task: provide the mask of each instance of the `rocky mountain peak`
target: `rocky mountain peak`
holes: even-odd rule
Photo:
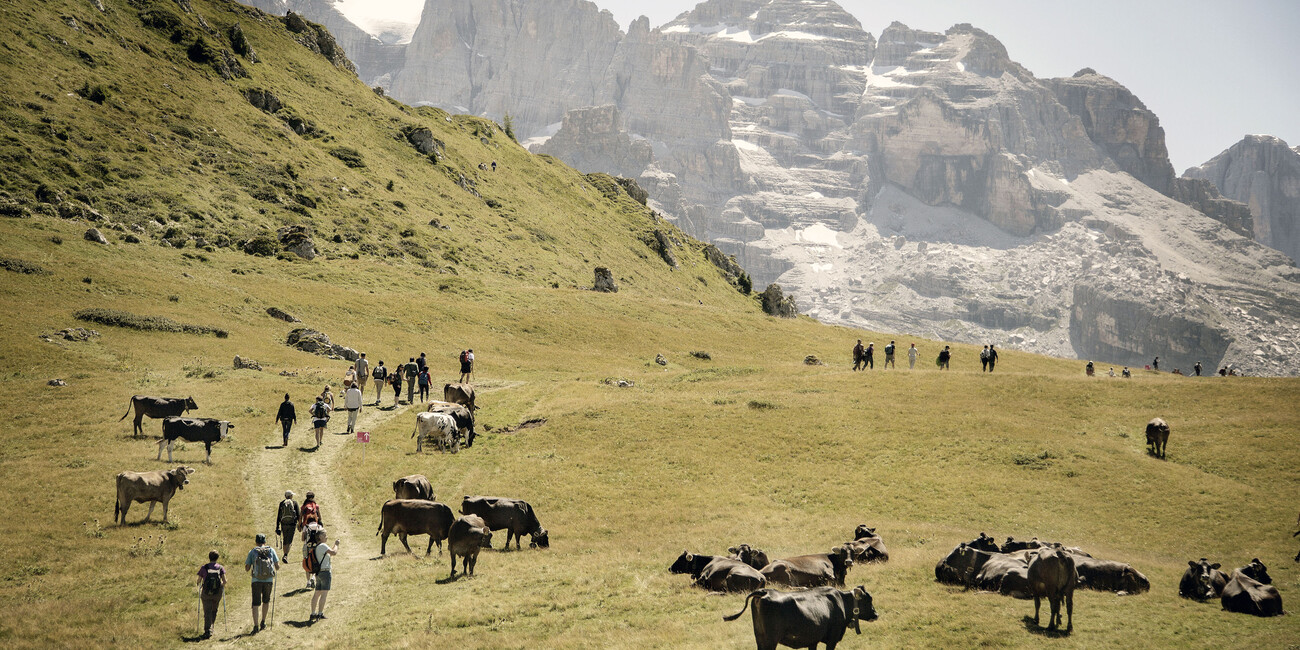
[[[883,31],[877,44],[877,49],[875,59],[875,66],[900,66],[905,64],[908,57],[915,52],[936,47],[944,41],[944,35],[940,33],[915,30],[900,22],[894,21]]]
[[[1256,240],[1283,252],[1294,260],[1300,260],[1300,153],[1281,139],[1270,135],[1253,134],[1244,136],[1242,140],[1200,166],[1188,169],[1180,180],[1202,180],[1211,182],[1224,196],[1248,205]]]

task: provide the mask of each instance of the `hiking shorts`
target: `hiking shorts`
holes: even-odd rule
[[[319,418],[317,419],[313,419],[313,427],[317,429],[325,428],[328,422],[328,418]]]
[[[316,574],[315,589],[317,591],[329,591],[331,587],[331,572],[327,570],[322,570]]]
[[[295,535],[295,527],[291,525],[282,528],[282,536],[283,546],[287,548],[291,545]]]
[[[252,606],[256,607],[265,603],[269,604],[271,602],[273,582],[252,582]]]
[[[470,374],[472,371],[472,362],[461,362],[461,371],[460,369],[461,374]]]

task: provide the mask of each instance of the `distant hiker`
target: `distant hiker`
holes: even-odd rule
[[[1218,374],[1223,377],[1227,377],[1228,371],[1227,366],[1225,366],[1220,369]]]
[[[330,405],[326,403],[322,397],[318,396],[315,402],[311,408],[312,424],[315,433],[316,449],[322,445],[324,430],[328,423],[332,409]]]
[[[260,533],[255,536],[257,546],[250,550],[246,558],[245,570],[251,574],[252,582],[252,603],[253,633],[265,628],[265,619],[270,607],[274,582],[280,561],[275,549],[266,545],[266,536]],[[261,614],[259,619],[258,610],[261,606]]]
[[[1116,375],[1115,370],[1114,372],[1113,367],[1110,367],[1108,373],[1109,377],[1114,378]]]
[[[316,569],[315,589],[311,601],[311,619],[326,619],[324,611],[328,594],[331,587],[332,568],[331,563],[331,557],[337,554],[341,540],[336,541],[333,549],[327,545],[327,533],[323,529],[318,532],[317,543],[312,552],[313,558],[312,566]]]
[[[1121,376],[1122,378],[1131,379],[1131,370],[1126,366],[1122,368]]]
[[[874,369],[874,343],[870,342],[864,351],[863,356],[863,368],[865,369],[869,368]]]
[[[431,382],[431,379],[428,367],[421,368],[417,376],[417,380],[419,391],[420,401],[424,402],[428,400]]]
[[[995,344],[989,344],[988,372],[992,373],[998,359],[998,354],[995,348]]]
[[[344,408],[347,412],[348,424],[347,430],[349,434],[355,433],[355,424],[362,407],[363,398],[362,393],[358,385],[354,384],[344,392]]]
[[[296,423],[296,410],[294,405],[290,400],[290,395],[286,393],[277,413],[276,422],[282,426],[283,440],[283,446],[287,447],[292,426]]]
[[[492,172],[495,172],[497,168],[497,163],[494,159],[490,164]]]
[[[419,371],[419,368],[413,356],[403,368],[404,380],[407,385],[407,400],[408,404],[414,404],[415,381]]]
[[[473,364],[474,360],[473,349],[462,351],[459,358],[460,364],[460,376],[459,383],[467,383],[473,372]]]
[[[1203,367],[1200,361],[1198,361],[1194,364],[1193,368],[1195,376],[1201,376]]]
[[[896,346],[894,341],[891,340],[889,344],[885,346],[884,350],[885,352],[885,361],[884,368],[896,367],[894,359]]]
[[[222,601],[227,580],[225,568],[217,562],[220,554],[214,550],[208,553],[209,562],[201,567],[198,571],[198,582],[204,618],[204,630],[201,638],[209,638],[218,613],[218,609]]]
[[[356,368],[357,366],[357,382],[358,386],[361,390],[361,394],[365,395],[366,389],[366,381],[370,379],[370,362],[366,360],[366,352],[361,352],[361,358],[357,359]]]
[[[858,339],[856,344],[853,348],[852,352],[853,356],[853,364],[852,371],[859,371],[865,351],[863,344],[861,339]]]
[[[916,361],[918,354],[918,350],[915,345],[915,343],[911,343],[908,351],[909,361],[909,369],[914,369]]]
[[[1156,371],[1159,371],[1159,367],[1158,363],[1160,357],[1156,356],[1153,361],[1151,365],[1152,369]]]
[[[388,370],[381,359],[371,373],[375,382],[376,392],[375,406],[379,406],[384,388],[388,385]]]
[[[277,508],[276,527],[276,534],[282,538],[282,557],[288,557],[292,542],[297,529],[300,516],[299,505],[293,500],[294,492],[287,489],[284,494],[284,499]]]
[[[1089,361],[1085,368],[1086,376],[1090,376],[1090,377],[1095,375],[1095,369],[1093,361]]]
[[[399,365],[389,376],[389,383],[393,389],[394,393],[394,407],[398,406],[401,389],[403,367]]]
[[[416,360],[417,370],[424,370],[427,366],[427,362],[426,353],[421,352],[419,356]]]
[[[350,365],[345,374],[343,380],[343,390],[345,390],[352,385],[356,377],[356,372],[355,365]]]
[[[1174,368],[1171,374],[1178,375],[1182,376],[1181,375],[1183,374],[1179,368]]]
[[[330,386],[326,385],[320,396],[323,401],[332,409],[334,405],[334,396]]]
[[[980,354],[980,358],[982,366],[982,372],[988,371],[989,350],[986,344]]]
[[[951,358],[950,346],[944,346],[944,349],[939,353],[937,361],[940,370],[948,370]]]

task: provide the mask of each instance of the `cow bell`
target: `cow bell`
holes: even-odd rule
[[[853,619],[853,626],[856,633],[860,635],[861,633],[859,619],[860,610],[858,607],[854,607],[852,611]]]

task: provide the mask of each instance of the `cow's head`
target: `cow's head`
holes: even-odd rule
[[[1150,586],[1149,580],[1142,574],[1130,566],[1125,566],[1121,579],[1120,586],[1123,591],[1133,594],[1145,592],[1149,590]]]
[[[993,537],[987,535],[982,531],[978,537],[966,544],[972,548],[989,552],[1000,552],[999,547]]]
[[[169,479],[174,486],[178,489],[183,490],[185,485],[189,483],[188,475],[194,473],[195,469],[183,466],[180,466],[167,473],[170,475]]]
[[[1258,558],[1254,558],[1250,563],[1240,569],[1241,572],[1251,578],[1263,584],[1267,585],[1272,583],[1271,575],[1270,577],[1265,566]]]
[[[769,562],[768,557],[764,551],[753,547],[748,544],[742,544],[737,547],[728,548],[728,551],[732,558],[737,560],[755,569],[760,569],[766,566]]]
[[[683,552],[670,567],[670,573],[679,574],[683,574],[694,573],[694,566],[695,555],[684,549]]]
[[[1220,568],[1220,563],[1209,564],[1206,558],[1201,558],[1199,562],[1189,559],[1189,572],[1194,577],[1196,593],[1188,594],[1199,599],[1206,600],[1213,598],[1217,595],[1214,586],[1214,572]]]
[[[876,537],[875,531],[876,529],[863,524],[859,524],[855,530],[855,539],[871,538]]]
[[[530,548],[534,548],[549,549],[549,534],[547,530],[539,526],[535,532],[531,533]]]
[[[197,410],[197,405],[195,401],[192,396],[186,398],[185,403],[185,409],[188,413],[189,410]]]
[[[871,596],[863,586],[859,585],[852,590],[852,595],[853,607],[851,613],[852,622],[855,632],[861,634],[860,627],[858,621],[863,620],[872,621],[876,620],[878,616],[874,608],[873,600]]]
[[[838,546],[832,548],[829,554],[833,558],[838,558],[846,570],[854,565],[852,552],[849,546],[846,544]]]
[[[224,441],[227,437],[230,429],[234,427],[233,423],[226,421],[220,421],[219,424],[220,440]]]
[[[484,527],[484,534],[480,545],[482,549],[483,548],[491,548],[492,544],[492,532]]]

